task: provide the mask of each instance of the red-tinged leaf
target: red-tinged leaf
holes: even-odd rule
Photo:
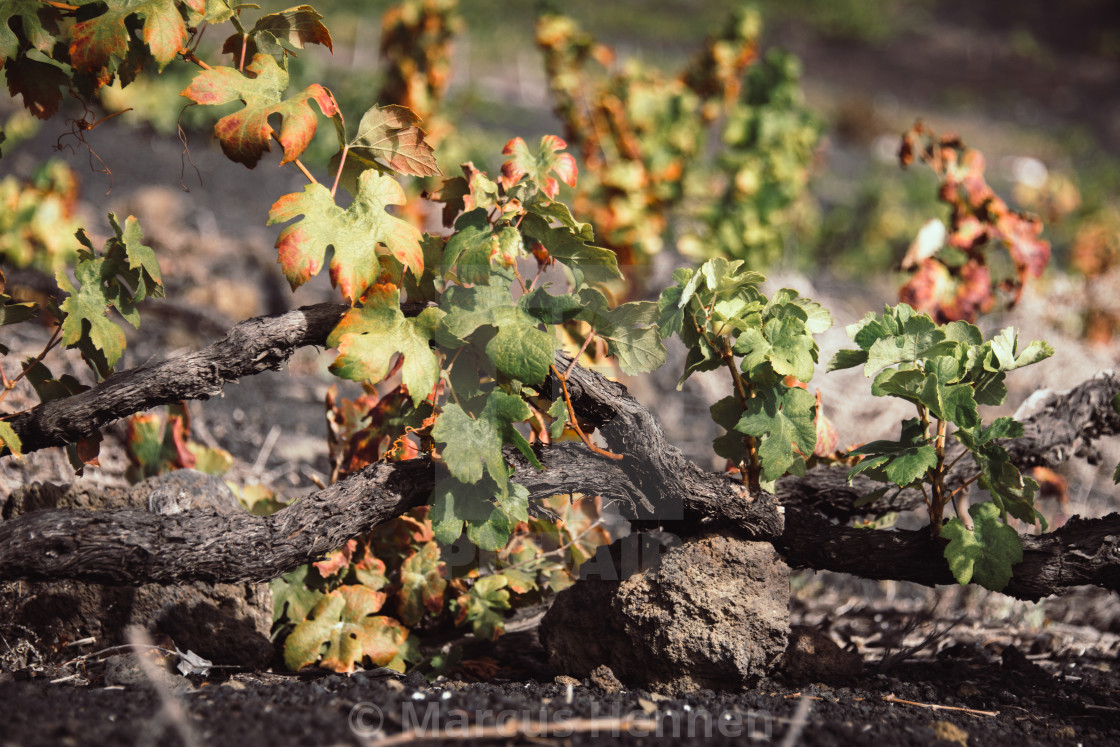
[[[408,630],[391,618],[374,615],[382,607],[386,597],[384,592],[374,591],[364,586],[348,585],[339,588],[322,597],[308,615],[307,619],[297,625],[285,642],[284,656],[286,665],[293,671],[314,663],[322,657],[320,666],[339,672],[350,672],[367,657],[375,666],[384,666],[399,659],[400,650],[408,636]]]
[[[971,250],[982,245],[988,241],[990,234],[988,226],[971,215],[958,220],[947,242],[954,247],[966,251]]]
[[[410,537],[411,542],[423,545],[434,539],[434,533],[432,525],[428,517],[430,506],[420,506],[407,513],[400,515],[397,519],[405,530],[411,532]]]
[[[1028,277],[1040,277],[1050,259],[1051,251],[1049,242],[1041,239],[1042,225],[1038,219],[1009,211],[997,224],[1013,261],[1020,276],[1020,282],[1025,282]]]
[[[342,549],[333,552],[328,555],[326,559],[313,563],[312,564],[324,579],[329,578],[350,565],[352,557],[357,549],[357,540],[351,538]]]
[[[247,33],[248,39],[241,34],[234,34],[227,38],[222,49],[223,53],[240,54],[244,42],[246,49],[248,59],[259,51],[269,53],[268,47],[276,45],[289,52],[293,49],[303,49],[308,44],[322,44],[333,52],[333,43],[329,30],[320,20],[324,17],[309,5],[302,5],[262,16]]]
[[[832,421],[824,414],[821,391],[818,387],[816,394],[815,424],[817,436],[813,454],[820,458],[828,458],[835,457],[838,443],[838,433]]]
[[[976,260],[970,260],[959,269],[957,285],[952,302],[944,305],[936,316],[939,323],[962,320],[972,322],[982,313],[989,311],[995,303],[991,283],[991,275],[987,266]]]
[[[293,290],[305,283],[321,269],[326,249],[334,248],[330,269],[332,282],[353,305],[379,279],[380,265],[377,256],[388,252],[418,277],[423,273],[423,256],[420,244],[421,234],[414,226],[386,212],[389,205],[402,205],[405,201],[404,191],[393,178],[370,170],[360,174],[358,191],[349,207],[345,210],[337,206],[329,191],[319,183],[306,186],[304,192],[284,195],[270,209],[269,225],[286,222],[300,215],[305,216],[282,231],[276,243],[282,268]]]
[[[108,7],[104,13],[75,25],[71,33],[72,40],[70,49],[71,63],[75,70],[105,79],[104,72],[110,68],[113,57],[124,61],[129,51],[130,36],[126,21],[134,15],[143,20],[141,35],[161,69],[173,59],[189,38],[187,29],[176,0],[103,0]]]
[[[408,556],[402,564],[400,572],[401,588],[398,593],[400,619],[405,625],[414,626],[419,623],[426,611],[432,614],[437,614],[443,609],[443,595],[447,584],[445,566],[440,560],[440,549],[436,542],[430,541]]]
[[[158,415],[154,414],[141,413],[130,416],[126,422],[126,449],[130,462],[145,470],[150,464],[155,468],[161,459],[163,442],[162,433],[163,429],[162,420]]]
[[[402,106],[392,105],[383,107],[377,106],[370,109],[363,115],[356,135],[349,143],[348,159],[355,159],[369,168],[377,158],[399,173],[422,177],[427,177],[441,174],[431,146],[424,140],[425,134],[419,126],[420,120],[413,112]]]
[[[62,99],[63,91],[69,83],[66,73],[57,67],[22,56],[10,58],[4,63],[9,92],[12,96],[21,95],[26,109],[38,119],[48,119],[56,114]]]
[[[574,157],[570,154],[558,152],[568,147],[565,141],[553,135],[545,135],[541,140],[538,152],[532,153],[522,138],[516,137],[507,142],[502,153],[512,157],[502,165],[502,175],[498,180],[507,190],[527,176],[535,182],[548,197],[554,198],[559,190],[559,182],[549,174],[554,174],[570,186],[575,186],[578,171]]]
[[[317,84],[309,86],[294,97],[284,100],[282,96],[289,83],[288,75],[270,55],[257,54],[247,69],[249,77],[231,67],[217,67],[200,72],[180,94],[200,104],[219,105],[239,100],[246,104],[244,108],[219,120],[213,129],[227,157],[252,169],[270,149],[269,138],[273,131],[268,119],[275,114],[281,116],[281,126],[277,136],[284,150],[283,164],[293,161],[303,153],[317,130],[317,118],[309,102],[314,101],[324,116],[333,117],[339,112],[334,99],[327,89]]]
[[[184,420],[182,416],[172,415],[169,419],[169,427],[165,436],[165,442],[171,453],[171,462],[175,468],[193,468],[196,463],[195,457],[188,447],[187,442],[189,433]]]
[[[82,473],[83,467],[87,465],[99,467],[99,453],[102,440],[102,434],[98,432],[90,436],[80,439],[77,443],[67,447],[68,456],[78,475]]]
[[[1037,466],[1032,469],[1031,475],[1039,485],[1038,492],[1038,498],[1052,500],[1056,502],[1064,509],[1068,507],[1069,501],[1068,482],[1066,478],[1049,467]],[[1052,528],[1056,522],[1052,522]]]

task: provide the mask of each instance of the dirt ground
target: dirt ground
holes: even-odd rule
[[[123,656],[82,658],[64,666],[35,666],[0,674],[0,701],[5,705],[2,745],[103,745],[107,744],[272,745],[398,743],[531,744],[543,737],[570,744],[677,744],[765,742],[807,745],[984,745],[1115,744],[1120,737],[1120,674],[1115,667],[1119,636],[1088,626],[1053,622],[1039,629],[1017,624],[990,628],[964,621],[908,657],[907,652],[953,621],[900,612],[898,601],[885,600],[836,615],[836,593],[817,594],[811,604],[795,598],[794,616],[807,621],[820,614],[834,621],[833,637],[864,653],[864,674],[826,682],[776,678],[740,693],[704,691],[674,698],[619,686],[608,678],[578,681],[549,672],[532,632],[513,633],[488,654],[498,669],[483,682],[454,678],[428,683],[419,675],[400,678],[376,671],[345,676],[320,672],[291,675],[223,671],[209,675],[146,674]],[[1065,599],[1071,611],[1101,602],[1100,595],[1086,594],[1079,600]]]

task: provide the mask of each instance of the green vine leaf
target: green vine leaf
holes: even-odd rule
[[[937,463],[936,450],[917,418],[903,421],[901,434],[898,441],[882,440],[871,442],[849,453],[864,457],[849,473],[849,482],[856,474],[865,473],[874,479],[893,483],[900,486],[907,486],[921,480],[928,470],[935,468]]]
[[[532,461],[536,459],[524,438],[514,429],[513,424],[527,419],[532,415],[529,407],[520,397],[493,390],[488,396],[481,412],[474,419],[456,403],[445,405],[432,430],[433,440],[444,445],[440,456],[454,478],[465,483],[478,483],[482,478],[484,469],[504,493],[508,484],[509,474],[501,449],[504,442],[511,441]]]
[[[273,130],[268,119],[275,114],[281,117],[281,126],[277,136],[284,152],[281,164],[293,161],[299,157],[310,143],[317,129],[317,118],[309,103],[314,100],[325,117],[336,117],[339,113],[336,102],[330,92],[319,84],[313,84],[289,99],[282,99],[289,84],[289,74],[268,54],[256,54],[244,75],[232,67],[217,67],[200,72],[180,94],[199,104],[219,105],[241,100],[245,105],[243,109],[223,117],[216,123],[214,131],[227,157],[250,168],[254,167],[267,151],[271,150],[269,140]]]
[[[434,536],[442,544],[449,545],[458,540],[466,526],[469,539],[482,549],[497,551],[504,546],[516,523],[494,501],[495,493],[499,492],[493,481],[485,478],[476,483],[465,483],[451,477],[441,480],[436,486],[430,515],[433,525]]]
[[[485,209],[477,208],[459,216],[455,223],[455,232],[448,240],[443,259],[445,277],[456,277],[460,282],[474,284],[489,284],[491,257],[497,250],[497,240]]]
[[[138,303],[148,297],[162,297],[164,293],[160,268],[155,253],[152,248],[142,243],[143,235],[136,217],[128,216],[122,229],[115,214],[110,212],[107,216],[119,242],[113,244],[123,252],[128,271],[118,270],[136,290],[131,301]]]
[[[374,383],[382,381],[389,372],[392,359],[399,354],[403,360],[401,369],[402,380],[412,399],[414,406],[418,406],[433,390],[440,375],[440,357],[429,345],[444,314],[442,310],[433,307],[425,309],[415,318],[406,318],[399,308],[399,292],[395,286],[374,286],[375,290],[367,295],[359,307],[348,310],[327,338],[327,346],[339,348],[339,354],[329,369],[340,377],[358,381],[368,380]]]
[[[269,585],[274,599],[274,623],[284,619],[294,622],[304,621],[325,594],[314,586],[322,581],[309,563],[273,580]]]
[[[276,244],[282,268],[292,288],[296,289],[320,271],[327,248],[333,248],[334,254],[330,266],[331,281],[353,305],[378,278],[381,270],[378,255],[388,252],[419,278],[423,272],[423,255],[420,231],[409,223],[386,212],[388,206],[405,204],[406,198],[402,187],[393,177],[366,170],[359,178],[359,187],[352,203],[345,209],[338,207],[329,191],[320,184],[308,184],[303,192],[285,195],[274,203],[269,214],[269,225],[286,222],[302,214],[304,218],[282,230]]]
[[[385,593],[356,585],[341,586],[324,596],[311,611],[307,619],[297,624],[286,640],[284,653],[285,663],[293,672],[317,662],[323,667],[341,673],[349,673],[367,657],[375,666],[387,666],[403,670],[402,650],[409,631],[393,618],[374,615],[384,605]]]
[[[440,548],[436,542],[428,542],[406,557],[401,566],[400,573],[401,587],[397,594],[399,602],[398,608],[401,621],[407,626],[412,627],[419,623],[425,612],[437,614],[442,610],[444,591],[447,585],[444,566],[440,559]]]
[[[457,599],[458,612],[456,623],[461,625],[470,622],[475,635],[484,640],[494,640],[504,632],[504,611],[510,610],[508,584],[508,580],[501,573],[478,578],[471,587],[468,593],[461,596]]]
[[[604,295],[596,289],[583,288],[578,295],[578,301],[582,309],[575,317],[590,324],[597,335],[607,343],[609,354],[617,360],[623,372],[630,375],[649,372],[658,369],[665,361],[666,351],[659,335],[657,326],[659,311],[657,304],[649,301],[629,302],[609,310]]]
[[[816,430],[814,418],[815,406],[815,397],[804,389],[787,387],[781,394],[777,388],[764,388],[747,402],[747,407],[734,430],[759,439],[759,455],[762,465],[762,481],[769,482],[775,480],[799,463],[804,464],[804,459],[813,452],[816,444]]]
[[[7,20],[0,24],[0,65],[7,59],[15,58],[19,51],[20,38],[11,28],[11,20],[18,18],[22,36],[33,48],[47,54],[56,42],[57,26],[60,16],[57,10],[36,0],[0,0],[0,17]]]
[[[950,540],[944,551],[944,555],[956,580],[962,585],[973,582],[994,591],[1003,591],[1012,576],[1012,567],[1023,560],[1023,552],[1021,539],[1015,530],[1000,520],[1000,510],[990,502],[970,505],[969,511],[975,527],[970,531],[959,518],[954,517],[941,528],[941,537]]]
[[[22,444],[21,440],[8,421],[0,421],[0,450],[6,448],[13,454],[18,456],[21,455]]]
[[[540,329],[538,320],[523,307],[529,300],[514,302],[508,288],[513,276],[502,268],[495,267],[490,278],[501,278],[501,284],[479,285],[472,287],[453,286],[446,291],[442,299],[442,308],[447,311],[436,339],[443,345],[452,349],[462,347],[468,337],[481,327],[494,327],[498,331],[486,342],[485,351],[488,358],[503,374],[531,385],[540,384],[548,373],[558,343],[551,332]]]
[[[0,291],[0,326],[19,323],[35,318],[38,313],[38,307],[36,303],[30,302],[12,302],[12,297]],[[0,354],[6,354],[8,349],[0,343]],[[0,274],[0,282],[2,282],[2,274]]]
[[[528,213],[524,217],[520,226],[521,231],[524,235],[541,243],[553,258],[565,265],[571,272],[577,287],[587,283],[600,283],[613,281],[622,278],[617,262],[617,257],[613,251],[588,244],[592,237],[583,233],[578,234],[565,227],[552,227],[546,219],[534,213]]]

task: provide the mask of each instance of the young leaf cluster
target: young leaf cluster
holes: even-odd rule
[[[1054,353],[1047,343],[1036,341],[1019,350],[1017,332],[1009,327],[987,341],[975,325],[961,320],[941,325],[903,303],[877,314],[871,313],[846,329],[858,348],[840,351],[830,363],[830,370],[863,366],[866,377],[874,376],[872,394],[903,399],[914,405],[918,417],[904,421],[899,439],[870,442],[850,453],[863,457],[849,475],[863,474],[896,487],[921,489],[925,496],[933,535],[954,539],[944,551],[960,583],[972,580],[999,591],[1007,584],[1012,566],[1022,555],[1018,544],[1007,539],[1015,530],[999,531],[990,525],[993,514],[1005,523],[1008,515],[1031,524],[1042,519],[1033,502],[1038,483],[1018,472],[999,440],[1023,436],[1022,426],[1010,417],[999,417],[989,425],[983,424],[978,407],[1003,404],[1008,392],[1004,381],[1009,371],[1039,362]],[[976,473],[965,484],[951,489],[945,482],[950,435],[975,462]],[[994,511],[983,509],[984,526],[973,523],[978,514],[966,508],[966,491],[973,481],[989,493]],[[943,526],[944,509],[952,501],[958,515]],[[983,563],[964,562],[983,551]]]
[[[695,269],[681,268],[674,275],[675,284],[664,291],[659,300],[659,330],[662,336],[677,334],[689,350],[678,388],[695,372],[727,368],[732,380],[733,393],[711,407],[712,418],[728,431],[714,441],[715,452],[741,467],[753,492],[765,483],[769,485],[786,472],[804,474],[805,462],[816,446],[816,399],[797,383],[810,382],[819,356],[814,336],[831,328],[832,320],[828,310],[790,289],[781,289],[768,299],[758,287],[764,276],[746,269],[742,260],[710,259]]]

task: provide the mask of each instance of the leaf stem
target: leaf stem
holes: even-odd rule
[[[580,438],[583,443],[594,453],[615,460],[621,460],[623,456],[602,448],[593,443],[580,426],[577,419],[567,386],[567,381],[566,376],[560,374],[555,365],[551,365],[550,368],[554,376],[560,381],[563,395],[569,414],[569,420],[573,429]]]
[[[589,344],[596,335],[597,333],[592,327],[590,333],[585,339],[579,350],[573,358],[569,366],[565,371],[564,376],[566,377],[571,374],[579,359],[585,352]]]
[[[238,68],[238,72],[243,72],[247,50],[247,44],[249,37],[247,33],[242,33],[242,43]]]
[[[750,383],[744,380],[738,368],[732,351],[728,345],[726,338],[721,337],[719,349],[721,358],[729,370],[740,406],[745,411],[748,405],[748,401],[753,397],[753,388]],[[760,484],[761,469],[759,460],[757,440],[749,435],[743,435],[743,441],[747,458],[745,473],[747,477],[748,491],[752,496],[756,495],[761,491]]]
[[[944,514],[944,508],[949,499],[945,494],[944,478],[945,474],[945,443],[948,423],[943,419],[937,419],[935,446],[937,461],[930,477],[931,491],[931,498],[929,510],[931,532],[935,539],[939,537]]]
[[[211,66],[199,58],[197,56],[193,50],[180,53],[186,61],[191,62],[208,71],[213,69]]]
[[[349,150],[349,144],[344,143],[342,147],[339,164],[330,192],[332,199],[335,195],[340,181],[340,179]]]

